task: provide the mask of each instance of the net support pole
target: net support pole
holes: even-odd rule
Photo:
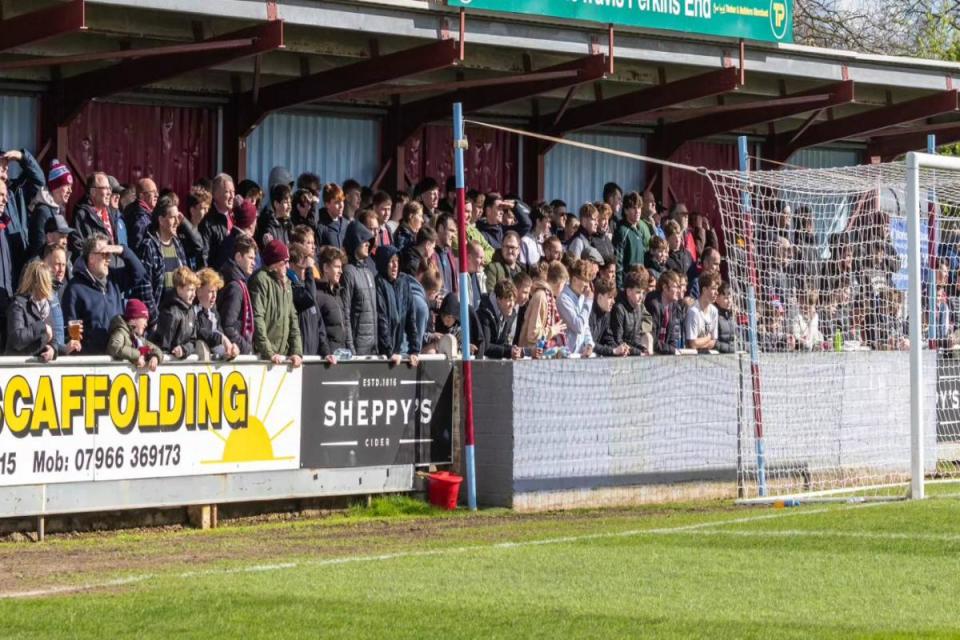
[[[923,414],[922,334],[921,323],[922,314],[921,297],[922,285],[921,276],[922,270],[921,259],[919,171],[924,155],[911,152],[906,156],[907,178],[906,207],[908,238],[908,299],[910,354],[910,409],[911,431],[911,498],[916,499],[924,499],[924,461],[922,420]]]
[[[464,151],[467,145],[464,129],[461,103],[457,102],[453,106],[453,135],[455,174],[457,201],[460,310],[460,319],[462,343],[463,399],[465,422],[465,457],[468,506],[470,510],[477,510],[477,498],[475,460],[475,438],[472,393],[472,364],[470,330],[470,303],[469,296],[471,291],[467,263],[467,248],[465,204]]]
[[[928,243],[927,287],[928,309],[929,320],[928,325],[928,332],[929,348],[937,349],[938,339],[945,336],[939,336],[938,316],[938,304],[936,290],[936,280],[939,246],[939,231],[936,193],[931,186],[928,196],[928,200],[931,204],[928,214],[929,218],[928,223],[929,237],[925,239]],[[927,139],[927,153],[933,156],[936,152],[936,134],[928,134]]]
[[[747,289],[752,395],[754,413],[758,493],[759,497],[767,497],[767,492],[761,394],[761,388],[757,317],[757,294],[758,280],[755,255],[754,227],[752,217],[752,206],[748,180],[749,164],[748,141],[746,136],[739,136],[738,142],[739,168],[743,176],[745,187],[742,192],[742,205],[744,212],[745,228],[749,281]]]

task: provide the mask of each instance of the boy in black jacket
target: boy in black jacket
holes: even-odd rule
[[[193,304],[197,288],[200,283],[199,279],[189,267],[181,266],[173,272],[173,289],[166,293],[161,302],[157,329],[154,335],[154,340],[163,351],[171,354],[176,358],[181,359],[197,352],[197,319]]]
[[[611,328],[612,311],[617,297],[617,292],[614,282],[601,278],[594,280],[594,301],[589,320],[591,332],[595,342],[594,353],[600,356],[625,356],[630,354],[630,346],[625,343],[618,343],[614,338]]]
[[[220,318],[216,305],[218,291],[223,288],[224,283],[219,273],[211,268],[204,268],[196,274],[200,284],[196,296],[196,303],[194,307],[197,318],[197,333],[198,339],[206,344],[214,358],[223,358],[232,360],[240,354],[239,346],[231,341],[221,330]]]
[[[652,319],[653,352],[657,354],[671,355],[677,353],[677,349],[682,348],[682,329],[685,313],[680,301],[683,294],[680,274],[674,271],[667,271],[662,274],[657,282],[657,290],[647,295],[644,304]]]
[[[520,359],[523,354],[521,348],[512,344],[516,332],[517,318],[516,302],[517,294],[516,287],[510,279],[502,279],[495,285],[492,293],[483,296],[477,313],[485,347],[484,357],[492,359]]]
[[[612,313],[610,332],[612,336],[612,343],[616,345],[626,345],[629,350],[629,355],[637,355],[650,354],[652,350],[651,325],[650,317],[642,303],[647,287],[646,277],[641,273],[631,271],[624,276],[623,289],[620,293]]]

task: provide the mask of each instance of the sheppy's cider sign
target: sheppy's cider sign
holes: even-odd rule
[[[240,365],[215,368],[175,365],[142,375],[117,367],[88,370],[74,368],[0,374],[0,486],[42,483],[174,476],[299,468],[300,415],[298,403],[278,401],[282,396],[301,397],[302,371],[262,365]]]
[[[722,1],[700,0],[448,0],[449,6],[461,7],[608,23],[617,25],[764,41],[789,43],[793,41],[793,0],[734,0]]]

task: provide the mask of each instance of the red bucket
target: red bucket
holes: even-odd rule
[[[460,476],[444,471],[433,473],[429,475],[428,493],[429,501],[431,504],[447,510],[455,510],[457,506],[459,491],[463,478]]]

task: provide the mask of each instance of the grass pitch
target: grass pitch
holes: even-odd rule
[[[0,544],[0,573],[17,579],[0,581],[0,638],[136,638],[617,638],[621,637],[744,638],[960,637],[960,499],[935,499],[922,502],[813,506],[781,510],[716,503],[527,516],[498,511],[454,515],[393,513],[411,503],[391,501],[339,518],[229,527],[213,531],[152,532],[58,539],[40,545]]]

